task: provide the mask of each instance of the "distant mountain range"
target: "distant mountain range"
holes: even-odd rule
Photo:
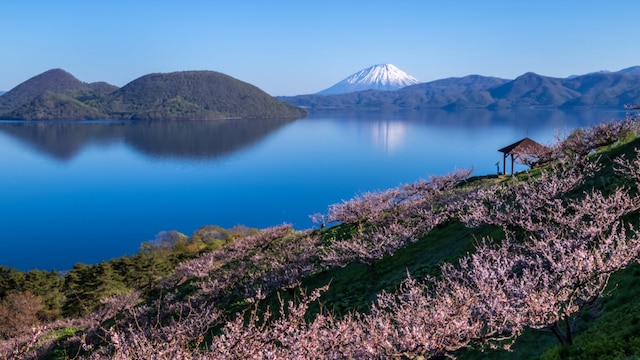
[[[528,72],[512,80],[478,75],[442,79],[418,84],[416,79],[391,64],[380,64],[360,71],[318,94],[291,96],[274,98],[252,85],[215,71],[190,71],[145,75],[120,88],[104,82],[84,83],[62,69],[50,70],[25,81],[9,91],[0,94],[0,118],[25,120],[44,119],[79,120],[84,119],[197,120],[252,118],[298,118],[306,115],[306,110],[381,110],[439,108],[444,109],[538,107],[556,108],[589,107],[620,107],[640,104],[640,65],[613,72],[602,71],[562,78],[550,77]]]
[[[392,64],[379,64],[360,71],[353,74],[334,85],[317,93],[322,95],[333,94],[339,94],[369,90],[397,90],[410,85],[418,84],[420,82],[412,76],[401,70]]]
[[[559,108],[566,107],[622,107],[640,102],[640,65],[613,72],[604,71],[563,78],[548,77],[530,72],[511,80],[477,75],[454,78],[448,78],[409,86],[393,91],[370,90],[353,92],[342,94],[311,94],[278,98],[293,105],[318,110],[393,109],[411,109],[434,108],[454,109],[459,108],[484,108],[539,107]]]
[[[191,71],[144,75],[121,88],[102,82],[84,83],[62,69],[53,69],[36,76],[22,83],[0,96],[0,118],[27,120],[51,119],[70,120],[97,119],[170,120],[197,120],[255,118],[297,118],[305,116],[306,111],[278,100],[254,86],[221,73],[210,71]]]

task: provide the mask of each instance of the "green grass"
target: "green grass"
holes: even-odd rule
[[[461,257],[474,250],[474,243],[484,237],[488,236],[499,239],[503,236],[502,230],[496,227],[486,226],[474,229],[467,228],[460,221],[452,221],[433,230],[419,241],[397,251],[394,255],[377,261],[373,267],[356,263],[343,267],[335,267],[307,277],[302,280],[300,287],[308,292],[312,290],[330,284],[329,289],[323,293],[319,301],[323,308],[338,316],[340,316],[352,311],[367,312],[379,293],[383,291],[394,291],[409,274],[412,278],[421,279],[427,276],[438,276],[440,272],[440,265],[444,262],[454,262]],[[285,300],[290,300],[299,294],[299,289],[291,289],[287,291],[280,291],[280,296]],[[278,298],[276,294],[272,294],[264,300],[267,305],[273,308],[278,306]],[[319,304],[312,304],[309,312],[311,316],[319,311]],[[329,228],[328,232],[348,232],[347,230]]]
[[[48,360],[67,359],[73,358],[78,352],[78,347],[72,348],[65,341],[75,335],[81,332],[79,328],[71,327],[65,328],[54,330],[48,333],[47,336],[40,340],[40,343],[43,343],[52,338],[54,345],[51,350],[44,359]]]
[[[412,278],[423,279],[426,275],[439,276],[441,263],[454,261],[474,249],[475,236],[493,236],[498,238],[502,236],[502,230],[487,226],[477,229],[468,229],[460,221],[452,221],[437,228],[415,243],[399,250],[392,256],[381,259],[372,267],[363,264],[355,263],[342,267],[334,267],[305,277],[297,288],[283,289],[270,293],[260,304],[261,309],[278,309],[281,301],[297,300],[301,290],[307,293],[329,284],[328,290],[323,293],[318,302],[312,303],[307,314],[307,318],[312,318],[322,309],[340,317],[350,312],[368,312],[377,295],[383,291],[393,292],[409,274]],[[352,225],[345,224],[319,230],[320,234],[326,239],[335,238],[341,239],[348,238],[354,229]],[[233,311],[242,311],[251,306],[247,301],[230,304]],[[214,333],[220,332],[220,328],[215,328]]]
[[[634,264],[626,269],[613,275],[604,297],[599,300],[592,306],[578,313],[577,325],[582,330],[576,334],[573,345],[564,347],[556,345],[547,349],[540,358],[545,360],[560,359],[631,359],[640,358],[640,300],[640,265]]]

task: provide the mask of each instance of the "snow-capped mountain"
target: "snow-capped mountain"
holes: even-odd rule
[[[418,80],[391,64],[378,64],[370,67],[353,74],[340,82],[322,91],[317,94],[339,94],[373,89],[378,90],[396,90],[411,85],[417,84]]]

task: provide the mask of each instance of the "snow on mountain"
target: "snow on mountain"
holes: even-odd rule
[[[353,74],[336,84],[322,91],[317,94],[339,94],[373,89],[376,90],[396,90],[411,85],[417,84],[418,80],[391,64],[380,64],[369,67]]]

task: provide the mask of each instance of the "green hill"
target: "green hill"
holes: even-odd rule
[[[142,119],[162,119],[175,120],[198,119],[251,118],[280,117],[302,117],[305,113],[300,109],[277,100],[256,87],[220,73],[211,71],[188,71],[163,74],[149,74],[133,81],[110,95],[107,99],[106,108],[110,114],[117,115],[121,118]]]
[[[102,82],[86,84],[61,69],[53,69],[27,80],[8,92],[0,96],[0,117],[7,119],[32,120],[132,119],[137,120],[200,120],[250,118],[297,118],[305,116],[306,111],[275,99],[256,87],[223,74],[211,71],[192,71],[163,74],[150,74],[135,80],[121,88]]]
[[[7,118],[30,119],[55,118],[51,112],[66,115],[65,109],[53,110],[54,104],[64,107],[68,107],[71,111],[70,115],[77,113],[77,104],[72,104],[76,97],[93,97],[103,95],[118,88],[105,83],[99,84],[88,84],[81,81],[62,69],[53,69],[33,77],[0,96],[0,116]],[[89,111],[100,112],[94,109]],[[66,116],[61,119],[71,118]],[[67,106],[67,102],[72,103]],[[85,119],[81,115],[80,119]]]

